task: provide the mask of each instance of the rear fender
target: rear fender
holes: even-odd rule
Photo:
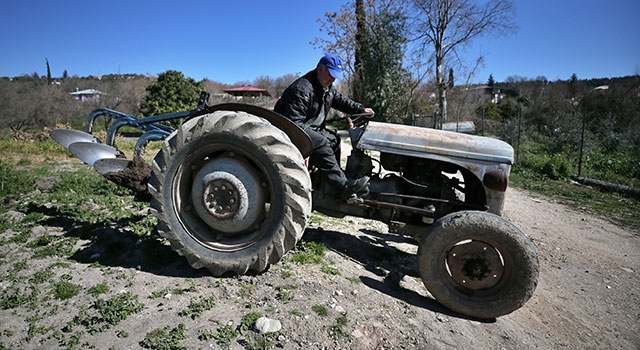
[[[195,117],[206,114],[212,113],[216,111],[239,111],[248,113],[265,119],[278,128],[287,134],[292,142],[302,154],[303,158],[307,158],[312,153],[313,147],[310,138],[301,128],[291,121],[278,113],[265,108],[253,105],[237,103],[222,103],[205,108],[192,115],[189,119]]]

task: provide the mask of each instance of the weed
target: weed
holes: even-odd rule
[[[62,196],[63,198],[70,193],[74,193],[74,197],[87,198],[97,198],[101,196],[106,196],[111,197],[114,195],[118,196],[129,195],[130,191],[109,181],[105,181],[103,177],[96,173],[93,169],[84,167],[74,172],[66,172],[60,173],[60,180],[53,185],[51,190],[53,195],[58,198]]]
[[[322,272],[329,275],[341,275],[340,271],[336,268],[328,266],[323,266],[321,269]]]
[[[144,237],[151,236],[152,232],[156,229],[157,221],[156,217],[152,215],[142,215],[139,219],[135,219],[130,222],[130,224],[137,236]]]
[[[68,281],[60,281],[55,283],[52,285],[54,297],[60,300],[66,300],[71,298],[78,294],[82,290],[82,286],[72,283]]]
[[[361,279],[358,277],[348,277],[350,278],[346,278],[350,281],[354,283],[363,283]]]
[[[3,290],[2,297],[0,301],[0,309],[4,310],[13,309],[23,305],[28,302],[29,299],[27,295],[20,292],[20,290],[14,289],[12,290]]]
[[[107,293],[109,291],[109,287],[104,283],[99,283],[90,288],[89,287],[88,293],[92,295],[93,296],[97,296],[101,294]]]
[[[255,285],[247,284],[242,284],[244,285],[241,285],[239,291],[238,289],[237,295],[242,298],[246,298],[250,297],[254,294],[256,287]]]
[[[202,341],[208,341],[212,339],[214,339],[215,334],[210,332],[202,332],[198,337],[199,340]]]
[[[72,254],[75,243],[80,239],[76,237],[67,237],[48,235],[43,235],[26,245],[31,248],[35,248],[32,257],[37,259],[40,258],[44,258],[54,256],[68,256]]]
[[[302,314],[299,310],[295,309],[293,309],[290,311],[290,315],[291,313],[292,315],[301,317],[302,315]]]
[[[294,274],[288,269],[283,269],[282,271],[281,269],[280,276],[284,279],[286,279],[292,276]]]
[[[4,198],[6,195],[20,196],[31,191],[36,181],[35,176],[30,172],[20,171],[16,171],[13,166],[0,161],[0,197]]]
[[[250,329],[261,316],[262,318],[262,314],[257,312],[252,312],[243,316],[243,317],[240,324],[239,324],[237,330],[241,333],[243,333]]]
[[[210,297],[206,298],[201,296],[200,299],[196,301],[191,301],[187,308],[179,312],[179,316],[183,316],[184,317],[188,316],[195,320],[197,318],[205,311],[209,310],[215,306],[215,297]]]
[[[347,338],[350,336],[349,335],[344,329],[348,322],[346,315],[341,315],[343,316],[338,317],[335,322],[330,328],[329,332],[332,337],[337,339],[342,338]]]
[[[165,289],[160,290],[156,291],[153,291],[150,296],[151,299],[155,299],[163,297],[169,293],[169,290],[165,288]]]
[[[237,329],[230,325],[226,325],[218,328],[216,333],[212,335],[215,340],[217,344],[223,347],[228,348],[231,344],[234,339],[237,338],[240,333]]]
[[[326,250],[326,246],[324,244],[316,242],[305,242],[303,241],[292,257],[292,261],[299,264],[322,264],[324,255]]]
[[[49,330],[45,327],[37,324],[37,322],[40,318],[40,317],[36,315],[27,318],[28,326],[29,326],[27,332],[27,340],[31,340],[32,339],[38,334],[46,334]]]
[[[279,286],[275,288],[277,293],[276,296],[277,299],[284,302],[286,301],[290,301],[294,299],[294,296],[292,290],[298,289],[297,288],[297,286],[293,285],[287,285],[283,286]]]
[[[144,348],[162,350],[186,349],[186,347],[180,345],[180,342],[186,338],[186,327],[182,322],[176,327],[171,330],[169,325],[163,328],[159,328],[147,333],[143,341],[141,341],[139,345]]]
[[[80,314],[65,326],[65,331],[70,332],[75,325],[82,325],[88,328],[90,334],[101,332],[117,324],[130,316],[143,310],[146,306],[138,301],[138,296],[134,295],[129,292],[125,292],[117,295],[109,299],[105,300],[100,299],[95,302],[93,308],[97,310],[97,315],[89,316],[85,307],[81,307]]]
[[[186,292],[197,292],[197,286],[196,282],[190,279],[187,279],[187,281],[189,284],[189,286],[185,289],[183,290]]]
[[[325,306],[319,305],[314,305],[313,307],[312,305],[312,310],[318,315],[322,317],[324,317],[328,315],[328,312]]]
[[[279,348],[284,348],[286,344],[282,343],[276,343],[277,341],[276,339],[277,333],[272,333],[268,334],[262,335],[257,335],[253,337],[248,337],[244,340],[244,344],[245,349],[250,350],[264,350],[273,349],[275,346]]]
[[[100,315],[104,322],[111,325],[115,325],[117,324],[131,315],[140,312],[145,308],[144,304],[140,303],[137,295],[134,295],[129,292],[125,292],[106,300],[97,300],[95,305],[98,310]]]
[[[21,158],[17,163],[16,165],[19,166],[27,166],[32,164],[33,163],[31,159],[25,158]]]
[[[16,262],[13,266],[13,271],[17,273],[18,272],[25,269],[28,266],[27,261],[28,260],[23,260]]]

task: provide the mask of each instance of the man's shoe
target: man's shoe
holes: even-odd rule
[[[346,184],[343,192],[350,194],[356,194],[366,192],[368,191],[369,179],[371,179],[367,176],[366,176],[361,177],[361,178],[353,180],[348,180]]]

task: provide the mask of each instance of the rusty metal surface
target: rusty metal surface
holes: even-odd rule
[[[461,286],[467,288],[476,290],[493,287],[502,279],[505,269],[499,254],[492,245],[484,242],[474,240],[469,242],[454,246],[449,252],[446,258],[446,261],[450,271],[452,279]]]
[[[492,138],[419,127],[375,122],[370,121],[357,147],[362,149],[386,152],[421,158],[427,158],[434,154],[439,156],[496,163],[513,164],[513,149],[508,143]]]

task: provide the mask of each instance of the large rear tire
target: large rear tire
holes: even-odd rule
[[[426,287],[436,300],[451,310],[469,316],[479,318],[493,318],[511,313],[525,304],[531,297],[537,285],[539,266],[537,255],[532,244],[516,226],[499,216],[486,212],[464,211],[450,214],[439,219],[421,239],[418,251],[419,272]]]
[[[300,239],[311,211],[311,182],[301,154],[286,134],[263,119],[243,112],[217,111],[187,121],[164,141],[162,149],[154,159],[153,170],[149,183],[152,211],[157,218],[159,234],[167,239],[178,254],[185,256],[192,267],[208,269],[215,277],[225,274],[244,274],[249,271],[260,272],[281,259]]]

